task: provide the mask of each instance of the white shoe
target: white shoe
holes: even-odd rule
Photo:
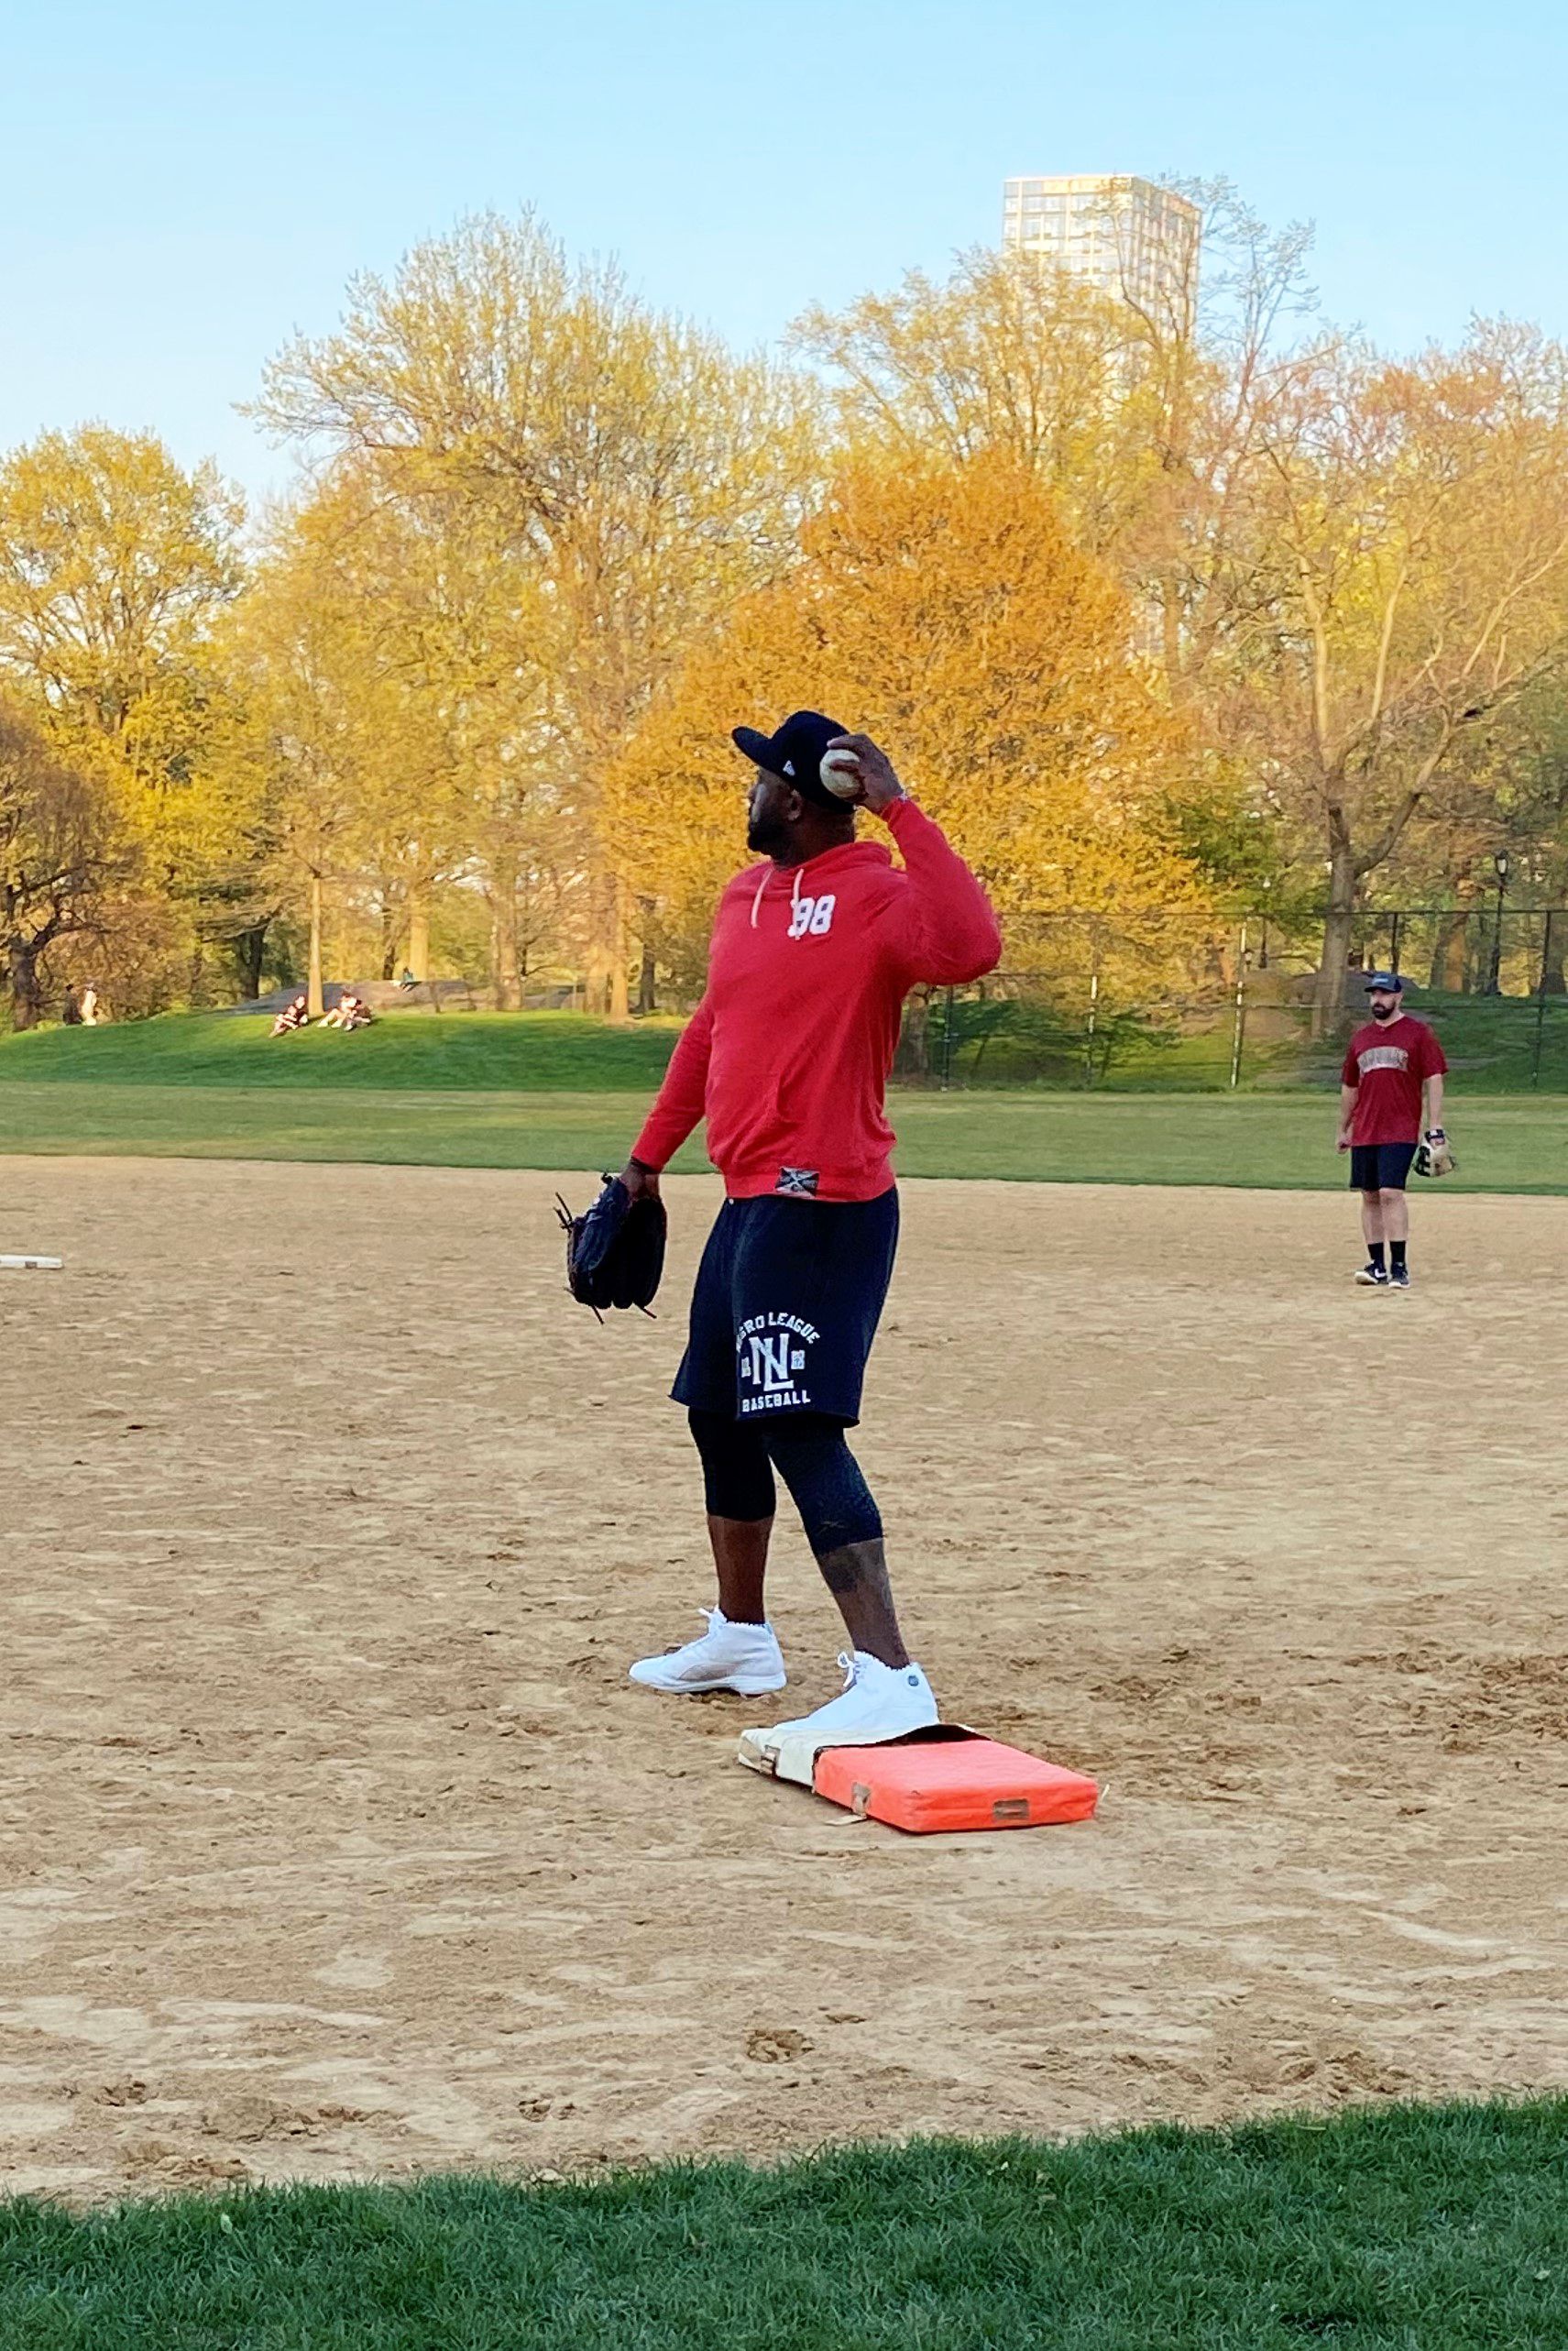
[[[725,1690],[751,1697],[783,1689],[787,1679],[779,1644],[771,1624],[732,1624],[718,1608],[699,1611],[708,1620],[706,1634],[674,1650],[638,1661],[630,1667],[630,1676],[637,1684],[670,1694],[698,1694]]]
[[[913,1663],[895,1669],[865,1653],[856,1651],[852,1656],[841,1654],[839,1661],[847,1676],[842,1694],[806,1717],[781,1724],[757,1736],[771,1743],[785,1739],[810,1740],[817,1747],[878,1744],[938,1723],[938,1705],[922,1668]]]

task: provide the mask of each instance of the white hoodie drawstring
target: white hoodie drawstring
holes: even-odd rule
[[[757,928],[760,907],[771,873],[764,869],[754,895],[751,914],[751,928]],[[800,866],[794,868],[794,881],[792,890],[792,927],[798,927]]]

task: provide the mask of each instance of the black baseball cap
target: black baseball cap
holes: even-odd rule
[[[799,710],[787,717],[770,738],[747,726],[732,729],[732,740],[742,753],[757,766],[789,782],[804,797],[820,806],[841,811],[848,806],[844,798],[831,792],[820,780],[820,762],[830,742],[849,731],[817,711]]]
[[[1364,989],[1368,993],[1376,991],[1402,993],[1405,984],[1402,977],[1398,973],[1386,971],[1379,971],[1367,975],[1364,981]]]

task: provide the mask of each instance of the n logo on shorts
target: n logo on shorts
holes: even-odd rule
[[[806,1371],[807,1349],[820,1335],[814,1325],[793,1314],[769,1314],[751,1318],[737,1331],[737,1368],[740,1416],[750,1416],[769,1411],[810,1406],[810,1395],[798,1377]]]

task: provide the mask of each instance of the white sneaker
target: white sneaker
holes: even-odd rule
[[[771,1624],[738,1624],[730,1622],[718,1608],[699,1611],[708,1621],[706,1634],[674,1650],[638,1661],[630,1667],[630,1677],[637,1684],[667,1693],[693,1695],[724,1690],[751,1697],[783,1689],[787,1679],[779,1644]]]
[[[839,1662],[847,1677],[842,1694],[806,1717],[778,1725],[759,1735],[771,1743],[784,1739],[809,1740],[818,1747],[878,1744],[937,1724],[940,1717],[938,1703],[923,1670],[913,1663],[895,1669],[865,1653],[840,1655]]]

